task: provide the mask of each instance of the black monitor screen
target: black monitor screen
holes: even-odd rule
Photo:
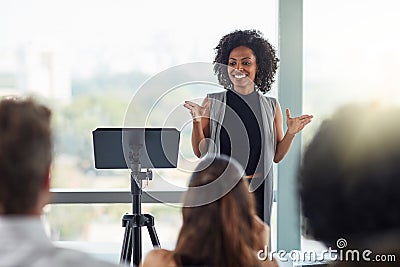
[[[130,165],[132,160],[132,155],[139,155],[140,163],[142,168],[173,168],[177,167],[177,163],[180,133],[176,128],[99,128],[93,131],[93,138],[95,162],[96,169],[128,169],[128,165]]]

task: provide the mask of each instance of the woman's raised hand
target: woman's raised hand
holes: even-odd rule
[[[290,134],[294,135],[301,131],[308,123],[310,123],[313,117],[312,115],[300,115],[302,116],[292,118],[289,109],[286,109],[287,125],[288,129],[287,130],[288,134]]]
[[[204,117],[206,114],[207,108],[206,106],[202,106],[193,102],[189,101],[185,101],[184,106],[186,108],[190,110],[190,113],[194,121],[200,122],[202,117]]]

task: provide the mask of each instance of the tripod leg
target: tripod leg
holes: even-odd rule
[[[147,227],[151,240],[152,244],[154,248],[159,247],[161,247],[160,244],[155,228],[153,225],[148,225]]]
[[[159,247],[160,247],[160,243],[154,226],[154,218],[152,215],[148,214],[144,214],[145,220],[146,220],[144,225],[147,227],[152,243],[154,248]]]
[[[120,259],[120,264],[123,264],[130,265],[132,254],[132,222],[128,221],[127,220],[125,227],[125,232],[123,242]]]
[[[135,265],[136,263],[136,266],[139,266],[141,260],[142,252],[141,239],[142,241],[141,231],[141,227],[139,226],[135,226],[133,229],[133,253],[132,260]]]

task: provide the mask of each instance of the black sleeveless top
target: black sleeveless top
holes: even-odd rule
[[[260,102],[258,93],[255,91],[247,95],[242,95],[232,90],[227,90],[225,115],[222,124],[220,135],[220,153],[235,158],[245,169],[246,175],[252,175],[257,172],[262,172],[262,154],[262,120]],[[260,165],[257,168],[260,161]]]

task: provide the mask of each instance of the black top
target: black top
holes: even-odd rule
[[[260,103],[258,93],[255,91],[247,95],[242,95],[232,90],[228,90],[227,94],[225,115],[222,124],[220,135],[220,153],[235,158],[245,169],[246,175],[252,175],[260,170],[263,163],[262,160],[262,120]],[[259,160],[261,165],[256,170]]]

